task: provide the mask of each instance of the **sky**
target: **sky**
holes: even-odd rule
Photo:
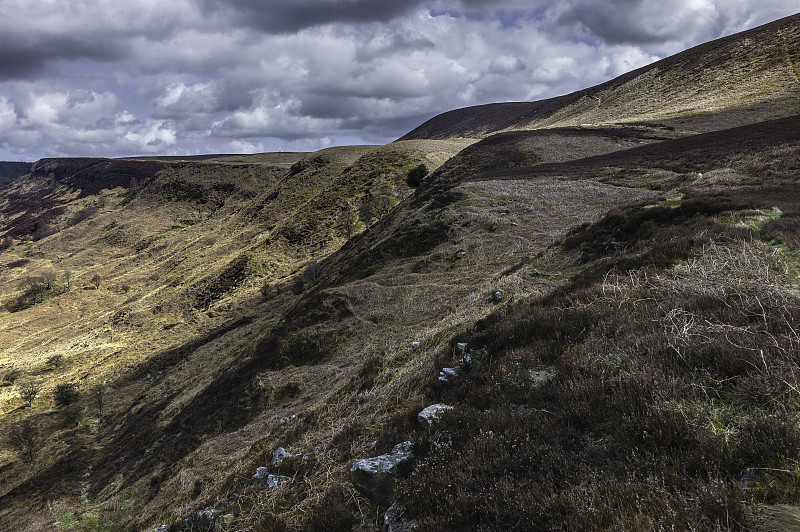
[[[33,161],[43,157],[163,155],[281,151],[311,151],[335,145],[385,143],[396,139],[433,116],[451,109],[492,102],[540,100],[588,87],[698,44],[797,13],[797,0],[160,0],[0,0],[0,159]]]

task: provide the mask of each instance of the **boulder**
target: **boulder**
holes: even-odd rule
[[[357,490],[375,504],[386,506],[390,503],[395,487],[397,478],[406,468],[410,467],[414,457],[413,452],[413,443],[408,441],[399,444],[394,447],[391,453],[371,458],[356,460],[351,467],[350,474],[351,481]]]
[[[422,410],[418,415],[418,419],[420,423],[426,430],[430,431],[434,429],[438,423],[442,414],[448,411],[453,410],[452,406],[444,404],[433,404]]]
[[[266,467],[258,467],[255,475],[252,477],[252,481],[268,488],[273,488],[283,484],[292,482],[292,478],[290,477],[271,474]]]
[[[415,350],[419,348],[421,344],[419,341],[415,341],[411,343],[411,348]]]

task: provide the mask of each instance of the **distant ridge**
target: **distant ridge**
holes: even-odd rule
[[[763,120],[761,107],[772,105],[773,118],[797,112],[796,100],[800,94],[800,13],[762,26],[703,44],[625,74],[602,84],[558,97],[532,102],[497,103],[463,108],[443,113],[427,121],[400,139],[439,139],[455,137],[482,137],[502,131],[591,124],[623,123],[642,120],[671,119],[727,109],[743,109],[751,111],[737,115],[738,123],[717,124],[713,121],[692,126],[705,132]]]
[[[29,172],[32,166],[32,163],[22,162],[16,162],[0,161],[0,187],[6,186],[12,183]]]

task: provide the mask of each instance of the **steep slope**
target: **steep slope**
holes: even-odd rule
[[[498,103],[449,111],[433,118],[404,136],[402,140],[420,138],[481,137],[503,131],[598,124],[642,122],[659,122],[678,129],[699,132],[726,128],[797,113],[800,94],[800,13],[735,35],[706,43],[623,75],[605,83],[567,95],[535,102]]]
[[[0,301],[9,311],[0,316],[0,377],[0,424],[5,432],[23,419],[35,419],[43,436],[41,454],[53,457],[35,470],[16,469],[13,452],[1,454],[4,472],[0,488],[6,509],[30,484],[57,477],[64,482],[48,485],[56,491],[77,481],[61,469],[66,463],[88,465],[79,443],[86,428],[97,421],[88,397],[96,386],[105,386],[112,398],[105,407],[106,415],[124,419],[164,370],[228,333],[253,335],[294,293],[310,258],[320,260],[344,242],[343,230],[336,220],[342,205],[356,212],[350,231],[361,232],[383,214],[361,209],[371,195],[381,196],[389,208],[411,192],[403,180],[408,169],[422,162],[433,168],[462,148],[465,142],[410,142],[405,145],[333,148],[314,154],[282,154],[186,160],[46,160],[38,163],[31,174],[3,192],[3,222],[0,278],[3,288]],[[51,399],[58,385],[76,384],[86,414],[76,427],[63,422]],[[218,357],[191,367],[190,390],[223,366],[236,352]],[[32,408],[24,408],[17,392],[28,382],[42,382],[43,387]],[[98,453],[118,433],[114,430],[93,445]],[[139,454],[144,440],[132,440]],[[4,517],[17,524],[18,513]],[[70,436],[59,437],[65,427]]]

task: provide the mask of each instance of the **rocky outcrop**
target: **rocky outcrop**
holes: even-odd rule
[[[406,472],[414,458],[412,442],[406,441],[395,446],[391,453],[371,458],[356,460],[351,467],[350,474],[351,481],[357,490],[375,504],[386,506],[391,502],[398,476]]]

